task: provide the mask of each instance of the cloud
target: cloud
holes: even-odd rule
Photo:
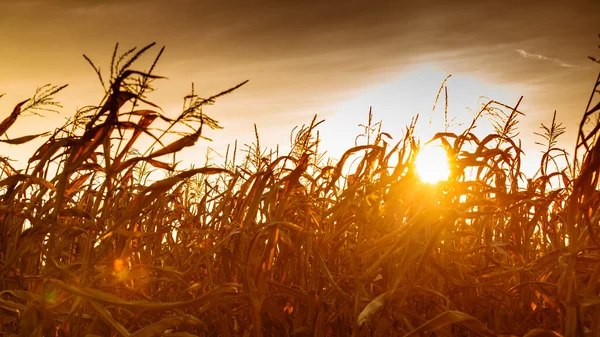
[[[545,61],[549,61],[557,64],[561,66],[562,67],[568,67],[566,68],[576,67],[576,65],[570,64],[566,62],[559,59],[553,58],[548,57],[540,54],[530,53],[525,51],[521,49],[515,49],[516,52],[521,56],[525,58]]]

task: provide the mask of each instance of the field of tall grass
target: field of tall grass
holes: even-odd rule
[[[20,115],[59,108],[53,96],[65,87],[44,86],[30,99],[17,104],[11,114],[0,123],[0,142],[17,145],[42,137],[47,139],[30,157],[25,168],[15,169],[8,158],[0,158],[0,320],[2,336],[443,336],[600,336],[600,193],[597,188],[600,171],[600,144],[597,140],[599,106],[589,106],[582,120],[573,157],[555,145],[564,128],[554,119],[542,127],[539,138],[545,149],[537,175],[525,178],[521,169],[522,150],[515,138],[520,110],[492,100],[483,107],[472,124],[460,133],[439,132],[434,139],[448,151],[451,173],[447,181],[424,184],[415,172],[415,159],[420,147],[412,125],[406,127],[403,138],[395,140],[370,120],[359,145],[352,144],[337,162],[327,162],[319,151],[318,119],[292,132],[292,150],[285,154],[262,149],[258,133],[255,142],[244,148],[232,145],[222,164],[179,170],[175,154],[201,141],[206,128],[220,129],[219,123],[202,112],[204,108],[245,83],[205,99],[193,92],[185,98],[184,110],[175,118],[168,117],[146,97],[160,77],[152,74],[162,50],[147,71],[138,70],[139,57],[152,51],[153,45],[112,55],[109,74],[103,74],[86,56],[106,90],[101,105],[83,108],[62,127],[49,134],[19,136],[10,139],[5,135]],[[496,132],[479,139],[471,131],[483,115],[495,117]]]

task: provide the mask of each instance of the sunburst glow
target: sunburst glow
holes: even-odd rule
[[[420,150],[417,156],[415,164],[419,178],[426,183],[435,183],[448,179],[450,172],[447,155],[446,151],[441,146],[427,145]]]

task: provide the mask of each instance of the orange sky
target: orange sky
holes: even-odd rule
[[[227,1],[151,0],[138,1],[1,0],[0,5],[0,93],[7,93],[0,101],[0,110],[5,117],[14,104],[31,96],[37,87],[46,83],[71,85],[57,97],[64,105],[60,115],[22,118],[9,134],[14,138],[20,130],[27,132],[51,130],[58,126],[79,107],[100,102],[102,89],[92,70],[82,57],[84,53],[103,69],[108,69],[113,46],[119,41],[123,50],[156,42],[167,47],[155,73],[170,78],[157,83],[158,90],[149,98],[162,106],[167,115],[176,116],[193,81],[200,96],[209,96],[249,78],[249,83],[234,94],[221,99],[208,112],[224,126],[224,130],[209,133],[217,150],[237,138],[243,143],[251,141],[255,122],[266,144],[288,143],[290,130],[296,125],[309,122],[315,113],[327,120],[322,129],[326,144],[334,154],[350,147],[359,129],[356,124],[365,122],[369,106],[373,106],[376,120],[382,119],[386,130],[397,136],[415,113],[422,113],[422,120],[428,120],[437,90],[446,75],[453,74],[449,86],[451,111],[467,119],[471,116],[466,107],[476,107],[479,96],[485,94],[513,105],[524,94],[523,110],[527,115],[520,124],[527,154],[533,158],[537,152],[533,136],[540,122],[549,123],[554,109],[572,136],[588,99],[599,67],[587,59],[588,55],[599,56],[600,2],[596,0],[546,1]],[[16,157],[23,152],[3,145],[3,152]],[[572,140],[563,145],[573,148]]]

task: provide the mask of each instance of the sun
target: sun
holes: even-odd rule
[[[415,162],[417,174],[422,182],[434,184],[440,181],[443,181],[448,179],[450,172],[447,154],[443,147],[430,144],[424,146],[419,152]]]

